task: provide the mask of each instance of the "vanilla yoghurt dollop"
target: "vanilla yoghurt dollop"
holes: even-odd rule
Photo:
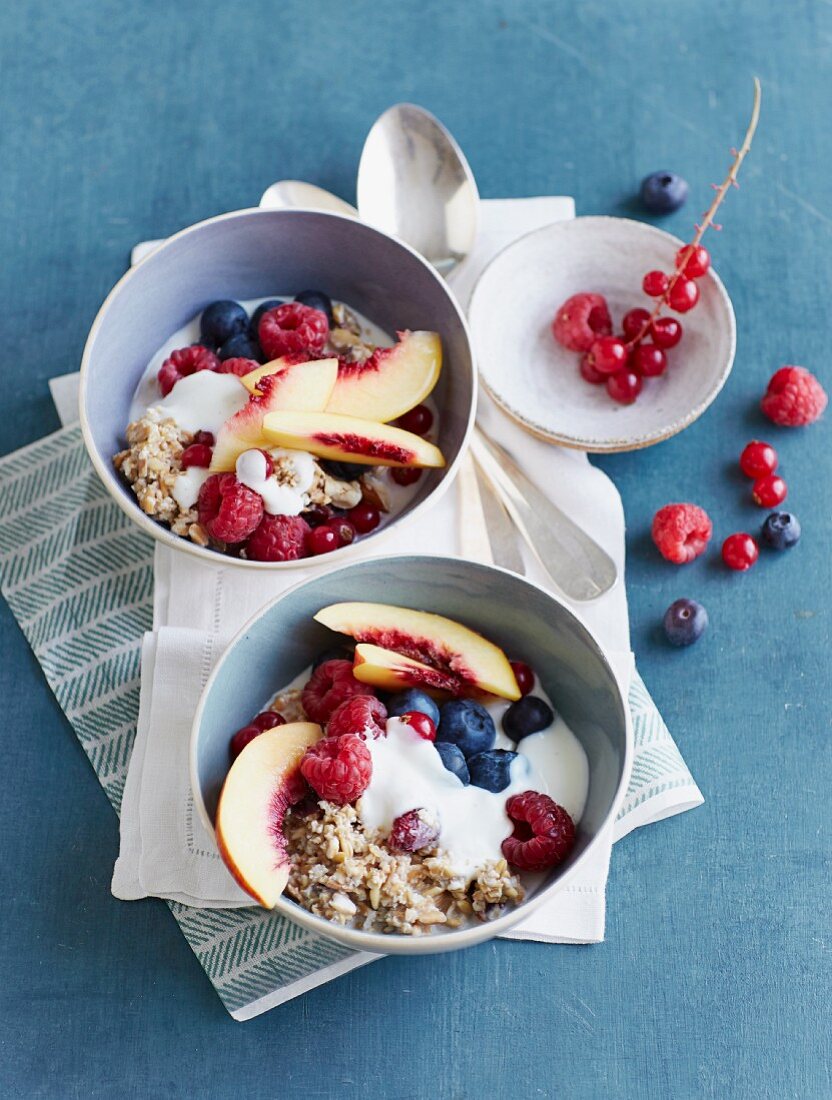
[[[295,516],[300,514],[308,503],[307,495],[315,480],[316,464],[312,455],[306,452],[281,449],[277,448],[269,451],[273,461],[282,467],[282,477],[267,476],[266,458],[261,450],[254,449],[245,452],[238,457],[236,464],[236,476],[241,483],[256,492],[262,497],[265,511],[269,514]]]
[[[248,402],[249,394],[235,375],[205,370],[180,379],[168,395],[153,406],[165,418],[173,419],[182,431],[193,433],[203,430],[217,435],[225,421],[242,409]]]

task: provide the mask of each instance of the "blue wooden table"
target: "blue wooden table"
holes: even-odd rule
[[[118,840],[115,818],[5,605],[0,608],[3,777],[0,799],[0,1094],[4,1097],[534,1097],[830,1097],[830,789],[832,770],[830,627],[832,488],[829,422],[791,434],[765,425],[755,407],[768,375],[783,362],[805,363],[831,384],[829,319],[832,242],[832,6],[809,0],[538,2],[353,2],[143,3],[26,0],[4,6],[0,39],[0,315],[2,358],[1,453],[57,427],[46,379],[77,367],[88,325],[138,239],[163,235],[216,212],[251,205],[274,178],[307,178],[352,199],[360,145],[373,119],[393,101],[412,99],[439,114],[465,147],[484,196],[573,193],[580,213],[634,214],[632,195],[643,173],[668,166],[689,179],[695,199],[665,225],[684,235],[745,127],[754,72],[765,86],[759,139],[710,246],[736,307],[740,340],[734,373],[715,407],[684,435],[648,451],[603,460],[627,507],[632,634],[641,669],[707,798],[704,808],[630,836],[613,853],[606,944],[589,948],[499,942],[453,956],[378,962],[244,1025],[232,1023],[161,902],[117,903],[108,890]],[[681,571],[662,562],[649,543],[649,518],[667,500],[691,499],[708,508],[720,536],[760,522],[735,462],[746,439],[762,434],[777,445],[805,538],[789,556],[767,555],[747,577],[726,573],[714,553]],[[711,613],[709,636],[688,652],[664,646],[656,626],[666,605],[681,594],[701,598]]]

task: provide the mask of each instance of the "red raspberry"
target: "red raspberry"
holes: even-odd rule
[[[653,540],[663,557],[676,564],[688,563],[705,551],[712,532],[712,524],[710,518],[702,508],[690,503],[674,503],[665,506],[658,510],[654,517],[652,525],[652,534]]]
[[[246,546],[246,557],[251,560],[275,562],[300,559],[307,556],[307,539],[310,529],[305,520],[299,516],[291,516],[264,514],[259,524],[251,536]]]
[[[164,361],[157,376],[163,396],[167,396],[178,381],[182,378],[203,370],[210,370],[214,371],[218,368],[220,361],[216,354],[209,349],[199,344],[176,350]]]
[[[181,464],[183,469],[187,469],[191,467],[206,468],[210,467],[212,456],[212,448],[206,444],[198,443],[194,443],[187,447],[183,452],[181,458]]]
[[[826,407],[828,399],[823,387],[811,372],[800,366],[784,366],[775,372],[768,384],[767,391],[761,401],[761,407],[764,414],[777,425],[784,426],[805,426],[818,419]]]
[[[523,696],[527,695],[533,690],[535,682],[535,674],[532,668],[524,662],[518,661],[511,661],[510,664],[520,691]]]
[[[220,364],[216,369],[217,373],[228,373],[243,377],[248,374],[257,369],[259,365],[256,360],[238,357],[224,360]]]
[[[386,726],[387,710],[383,703],[373,695],[354,695],[339,704],[331,714],[327,723],[326,732],[328,737],[338,737],[353,733],[366,739],[370,735],[375,739],[386,735]]]
[[[572,351],[587,352],[598,337],[610,335],[612,331],[612,323],[607,303],[603,296],[593,293],[579,293],[571,297],[561,305],[552,324],[552,329],[555,340],[564,347]]]
[[[740,468],[745,475],[755,479],[774,472],[777,468],[779,459],[775,448],[763,441],[753,440],[744,447],[739,460]]]
[[[200,489],[198,500],[199,522],[213,538],[226,543],[234,544],[242,542],[254,532],[264,517],[263,500],[257,493],[240,483],[233,473],[211,475]]]
[[[414,852],[435,846],[439,837],[439,826],[435,819],[425,809],[414,809],[401,815],[394,820],[388,839],[388,846],[395,850],[407,852]]]
[[[574,846],[576,834],[574,822],[566,810],[556,803],[547,795],[532,791],[527,791],[507,799],[506,811],[514,824],[513,834],[502,842],[502,852],[506,859],[518,869],[531,872],[542,872],[562,862],[568,855]]]
[[[328,337],[329,327],[326,314],[297,302],[289,302],[268,311],[261,317],[258,328],[259,341],[265,355],[271,360],[293,353],[316,354],[321,352]]]
[[[322,663],[313,672],[302,693],[302,702],[304,709],[311,720],[322,725],[326,723],[339,705],[353,696],[374,694],[373,687],[354,679],[352,663],[348,660],[334,659]]]
[[[768,474],[756,479],[752,486],[752,498],[757,505],[770,509],[775,507],[784,501],[788,494],[788,488],[783,478],[776,474]]]
[[[354,801],[362,795],[369,785],[372,775],[372,758],[363,738],[352,734],[347,734],[341,737],[324,737],[306,750],[300,764],[301,774],[320,797],[335,804],[344,804]]]
[[[417,733],[420,738],[430,741],[435,741],[436,733],[436,726],[432,718],[428,715],[419,711],[408,711],[399,716],[400,720],[410,727]]]

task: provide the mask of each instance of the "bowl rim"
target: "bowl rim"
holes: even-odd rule
[[[315,933],[360,951],[381,954],[433,954],[460,949],[490,940],[511,928],[545,901],[550,899],[572,880],[584,866],[612,826],[628,787],[633,763],[634,737],[632,718],[625,691],[607,655],[607,651],[581,613],[552,591],[526,577],[499,566],[476,562],[469,562],[481,568],[511,577],[544,595],[574,618],[584,630],[612,680],[623,713],[625,729],[624,758],[620,779],[609,809],[593,838],[571,866],[548,886],[539,890],[529,899],[502,916],[476,926],[453,930],[441,935],[417,937],[397,933],[387,934],[339,926],[310,912],[283,894],[272,911]],[[227,658],[255,623],[270,613],[287,596],[319,580],[317,575],[296,581],[251,616],[229,641],[203,687],[192,721],[189,748],[189,775],[192,797],[200,820],[210,836],[215,837],[214,823],[209,818],[198,780],[197,748],[200,728],[208,697]],[[401,555],[382,555],[362,560],[368,564],[391,561],[444,563],[450,562],[457,566],[468,559],[444,555],[405,554]]]
[[[590,453],[621,453],[645,448],[668,439],[691,425],[707,410],[722,390],[731,372],[735,358],[737,337],[735,315],[732,302],[720,277],[711,266],[703,278],[710,281],[725,311],[728,327],[729,349],[722,369],[707,393],[688,413],[662,428],[632,436],[591,438],[555,432],[518,411],[488,383],[481,368],[475,340],[474,349],[479,377],[483,389],[506,415],[526,431],[543,441]],[[477,294],[486,275],[512,249],[521,247],[529,238],[557,229],[568,232],[570,227],[578,226],[577,232],[588,223],[624,222],[637,227],[647,235],[661,238],[679,247],[687,243],[662,228],[636,219],[605,215],[584,215],[537,227],[508,244],[497,253],[480,272],[471,291],[469,309],[472,331],[475,325],[474,311]]]
[[[441,481],[405,515],[399,514],[368,537],[382,541],[403,522],[408,523],[428,506],[435,504],[449,488],[467,451],[476,416],[479,379],[471,331],[467,318],[448,284],[422,256],[403,241],[351,216],[313,208],[272,209],[257,206],[231,211],[191,224],[164,239],[136,264],[129,267],[113,286],[100,306],[87,335],[81,360],[78,404],[83,443],[97,475],[112,499],[140,530],[162,544],[219,567],[226,566],[241,569],[273,571],[316,568],[310,558],[278,562],[251,561],[220,553],[176,535],[142,512],[137,503],[118,493],[113,470],[97,451],[87,410],[89,383],[89,365],[93,346],[110,305],[139,267],[163,249],[209,225],[250,215],[311,214],[341,222],[355,224],[392,242],[416,259],[430,274],[445,294],[460,323],[470,352],[472,396],[465,429],[457,455],[443,470]],[[320,564],[346,564],[348,559],[355,559],[367,540],[363,539],[322,556]]]

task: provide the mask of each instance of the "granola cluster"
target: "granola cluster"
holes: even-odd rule
[[[435,925],[454,929],[473,916],[484,921],[496,915],[507,905],[517,905],[525,894],[517,876],[511,874],[505,859],[492,860],[480,868],[470,884],[453,870],[447,854],[439,847],[416,853],[395,852],[386,847],[378,833],[365,830],[355,807],[320,801],[316,812],[306,816],[296,813],[288,815],[285,830],[292,863],[287,892],[305,908],[333,922],[366,930],[419,935],[431,931]]]

